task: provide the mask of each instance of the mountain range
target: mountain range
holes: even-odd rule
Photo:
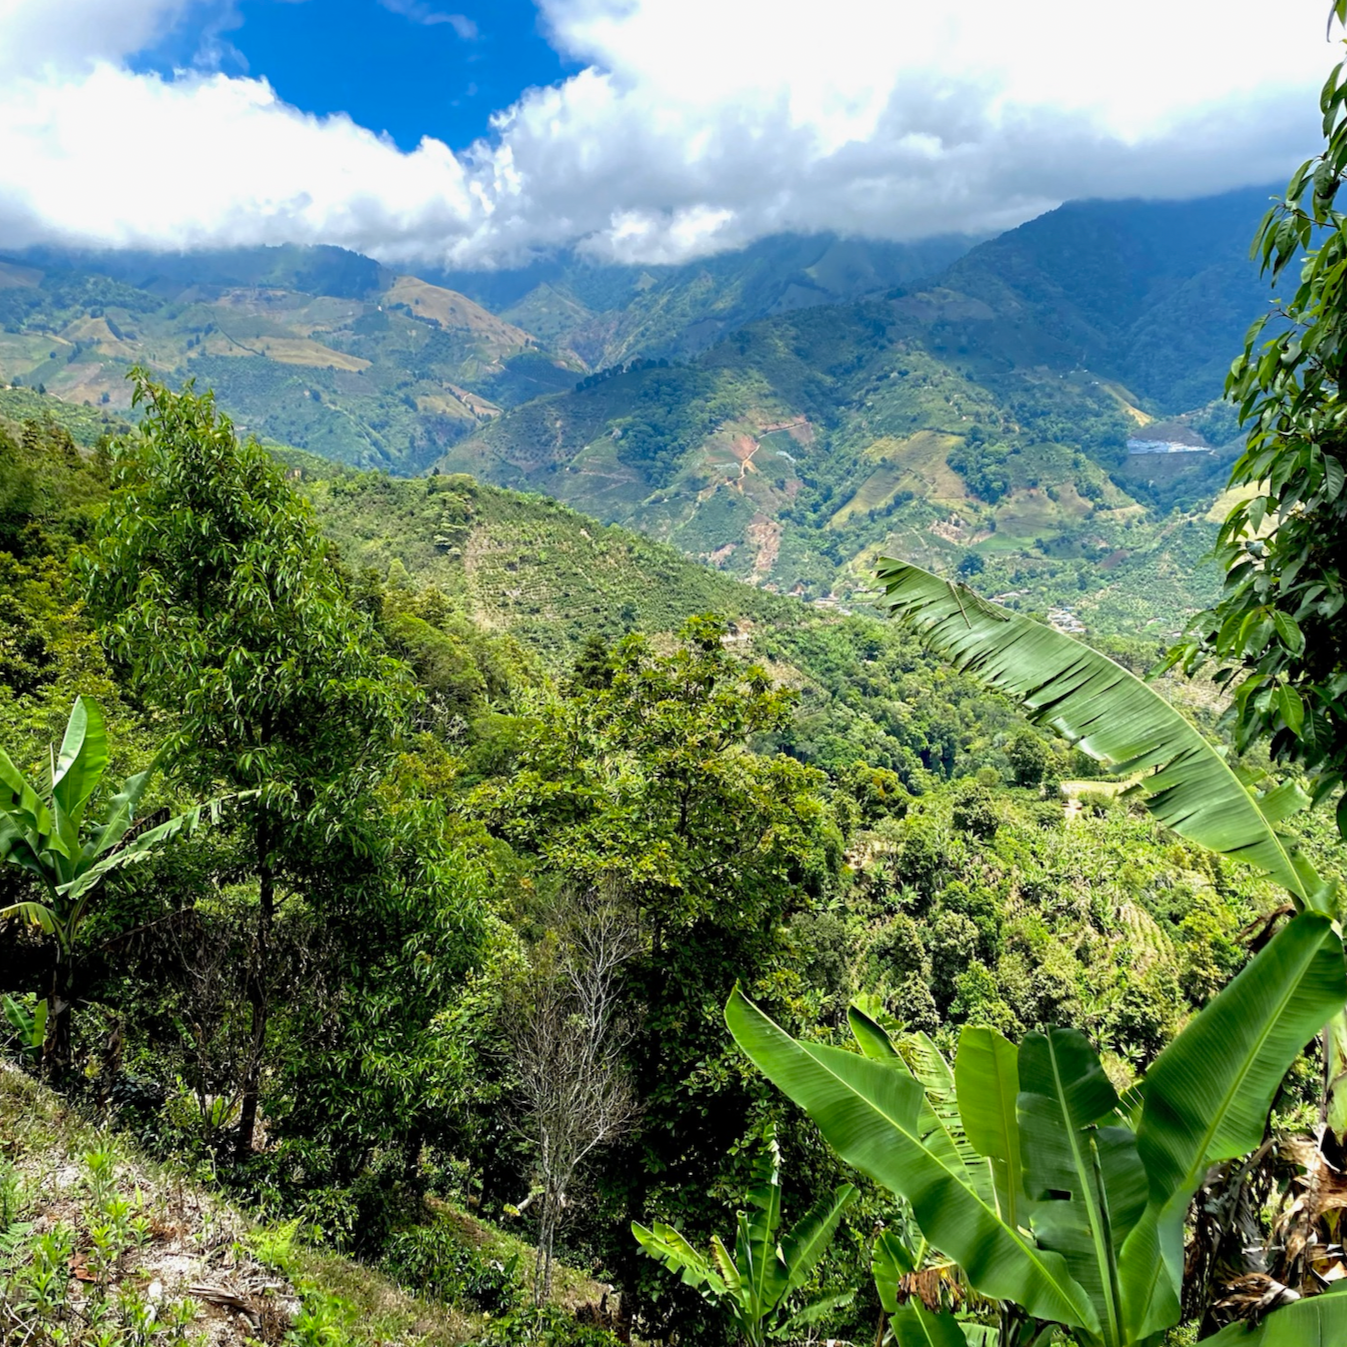
[[[976,576],[984,589],[1104,631],[1173,626],[1211,590],[1199,562],[1211,539],[1211,514],[1238,432],[1220,398],[1224,370],[1269,298],[1247,249],[1269,191],[1248,190],[1190,202],[1074,202],[994,239],[943,238],[910,245],[788,235],[705,261],[671,267],[605,267],[570,253],[507,271],[409,275],[340,249],[287,247],[181,255],[36,251],[0,258],[0,381],[42,388],[69,403],[124,411],[127,369],[137,361],[172,379],[196,377],[248,431],[346,464],[401,473],[454,472],[555,497],[593,517],[633,527],[754,584],[829,605],[863,601],[873,558],[886,551]]]

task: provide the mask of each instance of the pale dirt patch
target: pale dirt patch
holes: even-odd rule
[[[746,531],[748,541],[756,550],[750,583],[757,583],[771,573],[776,563],[783,531],[781,521],[761,517],[751,522]]]
[[[370,367],[371,362],[334,349],[307,338],[271,337],[257,337],[244,340],[227,339],[220,344],[208,339],[206,346],[209,353],[228,356],[258,355],[282,363],[305,367],[338,369],[345,372],[358,373]]]
[[[535,339],[522,329],[504,321],[458,292],[436,286],[412,276],[400,276],[382,297],[387,304],[405,304],[416,317],[429,321],[446,330],[468,332],[480,339],[495,353],[537,345]]]

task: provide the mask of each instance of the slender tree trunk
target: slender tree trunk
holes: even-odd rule
[[[554,1240],[558,1220],[561,1195],[557,1187],[549,1183],[545,1189],[542,1215],[540,1225],[537,1270],[535,1278],[535,1305],[541,1305],[550,1298],[552,1283]]]
[[[259,902],[254,954],[249,982],[249,995],[251,1015],[251,1039],[241,1097],[241,1113],[237,1140],[236,1159],[242,1161],[251,1154],[259,1102],[260,1082],[269,1012],[269,954],[275,905],[274,876],[270,856],[270,831],[268,814],[264,807],[259,810],[256,829],[256,853],[259,888]]]
[[[72,1029],[74,978],[74,952],[62,950],[58,944],[53,970],[50,995],[48,1001],[48,1020],[43,1052],[45,1074],[51,1082],[59,1082],[70,1069],[72,1053]]]

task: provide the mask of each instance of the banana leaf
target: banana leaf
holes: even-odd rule
[[[724,1294],[726,1287],[722,1278],[707,1261],[675,1228],[656,1221],[650,1229],[633,1221],[632,1233],[646,1251],[679,1275],[684,1283],[694,1288],[707,1284],[717,1294]]]
[[[1241,1323],[1229,1325],[1214,1335],[1202,1340],[1198,1347],[1343,1347],[1347,1342],[1347,1291],[1340,1287],[1334,1291],[1304,1299],[1273,1312],[1256,1325]]]
[[[1018,1118],[1023,1147],[1025,1189],[1034,1201],[1033,1231],[1041,1246],[1061,1252],[1075,1278],[1090,1292],[1103,1326],[1102,1341],[1109,1347],[1119,1347],[1124,1341],[1124,1319],[1116,1268],[1118,1249],[1147,1208],[1148,1190],[1135,1136],[1129,1129],[1098,1125],[1115,1113],[1119,1100],[1092,1047],[1077,1030],[1056,1029],[1027,1035],[1020,1049]]]
[[[806,1282],[829,1245],[843,1214],[859,1195],[852,1184],[842,1184],[832,1194],[821,1197],[781,1240],[781,1255],[789,1271],[786,1287],[780,1299],[784,1299],[801,1288]]]
[[[978,1191],[959,1157],[932,1152],[921,1132],[925,1091],[909,1073],[840,1049],[795,1041],[736,990],[726,1008],[727,1026],[743,1051],[783,1092],[809,1113],[832,1148],[845,1160],[910,1202],[917,1222],[929,1241],[963,1266],[971,1284],[988,1297],[1014,1299],[1033,1317],[1098,1331],[1098,1317],[1087,1294],[1070,1274],[1061,1255],[1038,1249],[1033,1240],[999,1218],[993,1197]]]
[[[890,1326],[898,1347],[967,1347],[967,1339],[959,1323],[947,1312],[931,1312],[916,1300],[910,1300],[892,1313]]]
[[[1182,1276],[1183,1222],[1189,1201],[1210,1164],[1246,1153],[1259,1144],[1276,1091],[1304,1045],[1347,1000],[1347,976],[1341,939],[1328,917],[1308,912],[1295,917],[1224,990],[1205,1007],[1158,1057],[1141,1086],[1143,1103],[1136,1143],[1151,1187],[1147,1211],[1125,1241],[1118,1262],[1130,1331],[1138,1340],[1176,1321]]]
[[[884,1229],[877,1234],[872,1250],[871,1270],[882,1307],[886,1313],[893,1314],[898,1306],[897,1296],[900,1280],[916,1270],[917,1260],[903,1242],[894,1232]]]
[[[1138,787],[1150,812],[1183,837],[1259,868],[1289,890],[1303,905],[1329,910],[1331,894],[1309,864],[1276,829],[1276,822],[1309,800],[1293,786],[1277,788],[1260,804],[1217,749],[1155,691],[1112,660],[1064,634],[987,602],[970,590],[903,562],[884,558],[877,572],[893,614],[920,635],[927,645],[960,668],[1019,703],[1037,721],[1048,726],[1118,774],[1139,777]]]
[[[1029,1205],[1023,1194],[1022,1153],[1017,1111],[1019,1088],[1018,1048],[996,1030],[987,1027],[963,1026],[954,1067],[959,1111],[970,1147],[990,1162],[1001,1216],[1012,1228],[1027,1223]]]

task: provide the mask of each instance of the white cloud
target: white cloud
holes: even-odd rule
[[[1315,92],[1336,55],[1323,41],[1323,0],[1282,0],[1274,21],[1260,0],[1230,0],[1217,10],[1199,0],[1133,0],[1125,7],[1050,0],[630,0],[540,0],[553,42],[588,67],[558,86],[532,90],[496,116],[494,136],[458,156],[430,139],[409,155],[343,117],[313,118],[283,104],[263,80],[185,73],[172,80],[133,73],[122,63],[189,10],[196,0],[0,0],[0,212],[0,241],[12,246],[45,238],[80,244],[169,248],[294,240],[333,242],[395,260],[485,264],[551,245],[578,243],[596,256],[662,262],[738,245],[773,231],[826,229],[895,238],[1008,226],[1073,196],[1188,195],[1281,178],[1316,142]],[[457,18],[422,0],[383,0],[386,6],[422,22]],[[20,69],[11,57],[20,39],[28,56]]]
[[[142,51],[201,0],[0,0],[0,76],[9,77],[44,72],[54,75],[85,71],[99,61],[117,61]]]
[[[424,26],[451,25],[461,40],[474,40],[478,35],[477,24],[466,15],[438,10],[424,0],[378,0],[381,7]]]

